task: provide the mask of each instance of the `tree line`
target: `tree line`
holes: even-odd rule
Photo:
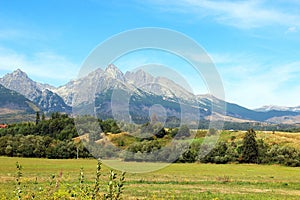
[[[0,129],[0,155],[5,156],[31,157],[46,158],[74,158],[79,157],[84,158],[92,156],[82,143],[73,139],[79,136],[75,125],[75,119],[70,117],[66,114],[57,113],[53,113],[47,118],[43,113],[41,117],[37,111],[35,122],[31,122],[11,124],[6,128]],[[111,132],[116,133],[120,132],[115,121],[110,119],[108,120],[97,120],[97,126],[102,127],[103,132]],[[90,120],[90,116],[83,116],[79,119],[82,121],[86,121]]]
[[[268,164],[280,164],[295,167],[300,167],[300,150],[294,148],[289,146],[281,146],[277,144],[273,145],[269,145],[260,139],[256,140],[256,133],[253,129],[249,129],[245,134],[242,141],[236,141],[236,137],[232,137],[230,142],[220,141],[211,149],[210,144],[202,144],[202,141],[196,141],[191,143],[179,142],[171,147],[167,147],[156,141],[144,141],[141,143],[130,145],[124,157],[125,160],[132,161],[173,161],[181,163],[194,162],[224,164],[229,163],[245,163]],[[187,149],[180,155],[176,155],[181,149]]]
[[[230,141],[220,141],[216,144],[203,143],[204,137],[212,137],[216,134],[216,130],[211,129],[207,131],[197,131],[196,135],[191,136],[191,132],[187,124],[176,128],[165,128],[161,123],[147,123],[140,125],[126,124],[121,122],[119,123],[112,119],[103,120],[88,116],[82,116],[79,118],[72,118],[65,114],[53,113],[48,117],[37,113],[35,122],[12,124],[4,129],[0,129],[0,155],[10,156],[33,157],[58,158],[94,157],[101,158],[109,158],[121,156],[125,161],[176,162],[227,163],[246,163],[269,164],[281,164],[289,166],[300,166],[300,150],[288,146],[270,145],[266,143],[261,139],[256,139],[256,133],[253,129],[249,129],[245,134],[242,140],[238,140],[233,136]],[[126,141],[127,136],[117,137],[112,143],[108,144],[99,141],[108,134],[117,134],[121,132],[121,129],[132,134],[129,138],[130,142]],[[88,137],[79,141],[74,139],[80,135],[84,135],[85,133]],[[119,155],[120,148],[126,151]],[[175,143],[171,146],[167,146],[170,141]],[[105,148],[99,147],[105,144]],[[177,152],[183,152],[180,156]],[[134,137],[135,133],[139,137]],[[190,139],[195,137],[195,141]]]

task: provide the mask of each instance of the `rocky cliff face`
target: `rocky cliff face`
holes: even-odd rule
[[[173,81],[163,76],[155,77],[148,73],[140,69],[141,70],[139,70],[135,72],[126,72],[125,76],[127,81],[130,83],[143,90],[153,94],[163,96],[166,98],[179,98],[183,100],[194,101],[196,97],[190,92]]]

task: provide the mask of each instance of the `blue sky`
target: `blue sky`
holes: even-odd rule
[[[115,0],[111,1],[93,0],[81,1],[77,0],[47,1],[31,0],[27,1],[18,0],[0,1],[0,76],[19,68],[23,70],[33,79],[59,86],[76,77],[82,63],[87,56],[97,45],[113,35],[131,29],[146,27],[158,27],[171,29],[182,33],[192,38],[202,46],[213,60],[222,78],[225,90],[226,100],[251,108],[272,104],[275,105],[294,106],[300,105],[300,2],[296,0],[260,1],[213,1],[179,0],[174,2],[162,0],[129,1]],[[145,58],[147,54],[138,54],[136,60]],[[203,89],[194,88],[198,93]],[[160,62],[160,58],[156,56],[156,62]],[[124,70],[127,66],[117,66]],[[189,81],[194,78],[184,77]]]

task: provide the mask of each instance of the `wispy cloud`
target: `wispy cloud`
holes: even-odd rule
[[[289,27],[286,32],[287,33],[296,33],[297,31],[297,27],[293,26],[291,27]]]
[[[194,0],[181,0],[172,2],[164,0],[157,0],[155,1],[151,1],[153,5],[157,6],[160,9],[171,12],[179,12],[183,13],[190,14],[197,18],[203,18],[208,16],[220,23],[240,28],[247,29],[256,28],[264,26],[273,25],[282,25],[290,27],[296,26],[300,25],[300,13],[289,13],[285,12],[278,7],[273,9],[269,6],[270,2],[258,1],[228,1]]]
[[[63,83],[65,83],[71,79],[76,77],[79,66],[78,66],[63,56],[56,54],[52,52],[38,52],[31,55],[27,55],[18,53],[10,49],[0,48],[0,73],[10,72],[19,68],[29,74],[29,76],[37,78],[40,82],[47,82],[53,84],[57,86]]]
[[[0,29],[0,40],[8,41],[11,40],[25,40],[23,39],[29,40],[27,39],[32,40],[45,39],[45,37],[40,34],[39,34],[36,32],[26,30],[22,29],[11,29],[13,28],[3,29],[4,28]]]
[[[271,104],[289,106],[299,106],[300,90],[298,77],[300,76],[300,62],[294,62],[282,64],[270,64],[266,65],[245,59],[243,63],[231,63],[225,66],[218,67],[220,73],[223,78],[225,87],[226,99],[232,102],[238,103],[244,106],[251,108],[259,107],[265,104]]]

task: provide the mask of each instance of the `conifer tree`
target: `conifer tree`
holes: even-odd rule
[[[244,138],[243,137],[242,155],[242,161],[246,163],[257,163],[258,161],[258,147],[255,137],[256,139],[256,134],[254,130],[253,129],[249,129],[251,130],[248,130]]]

